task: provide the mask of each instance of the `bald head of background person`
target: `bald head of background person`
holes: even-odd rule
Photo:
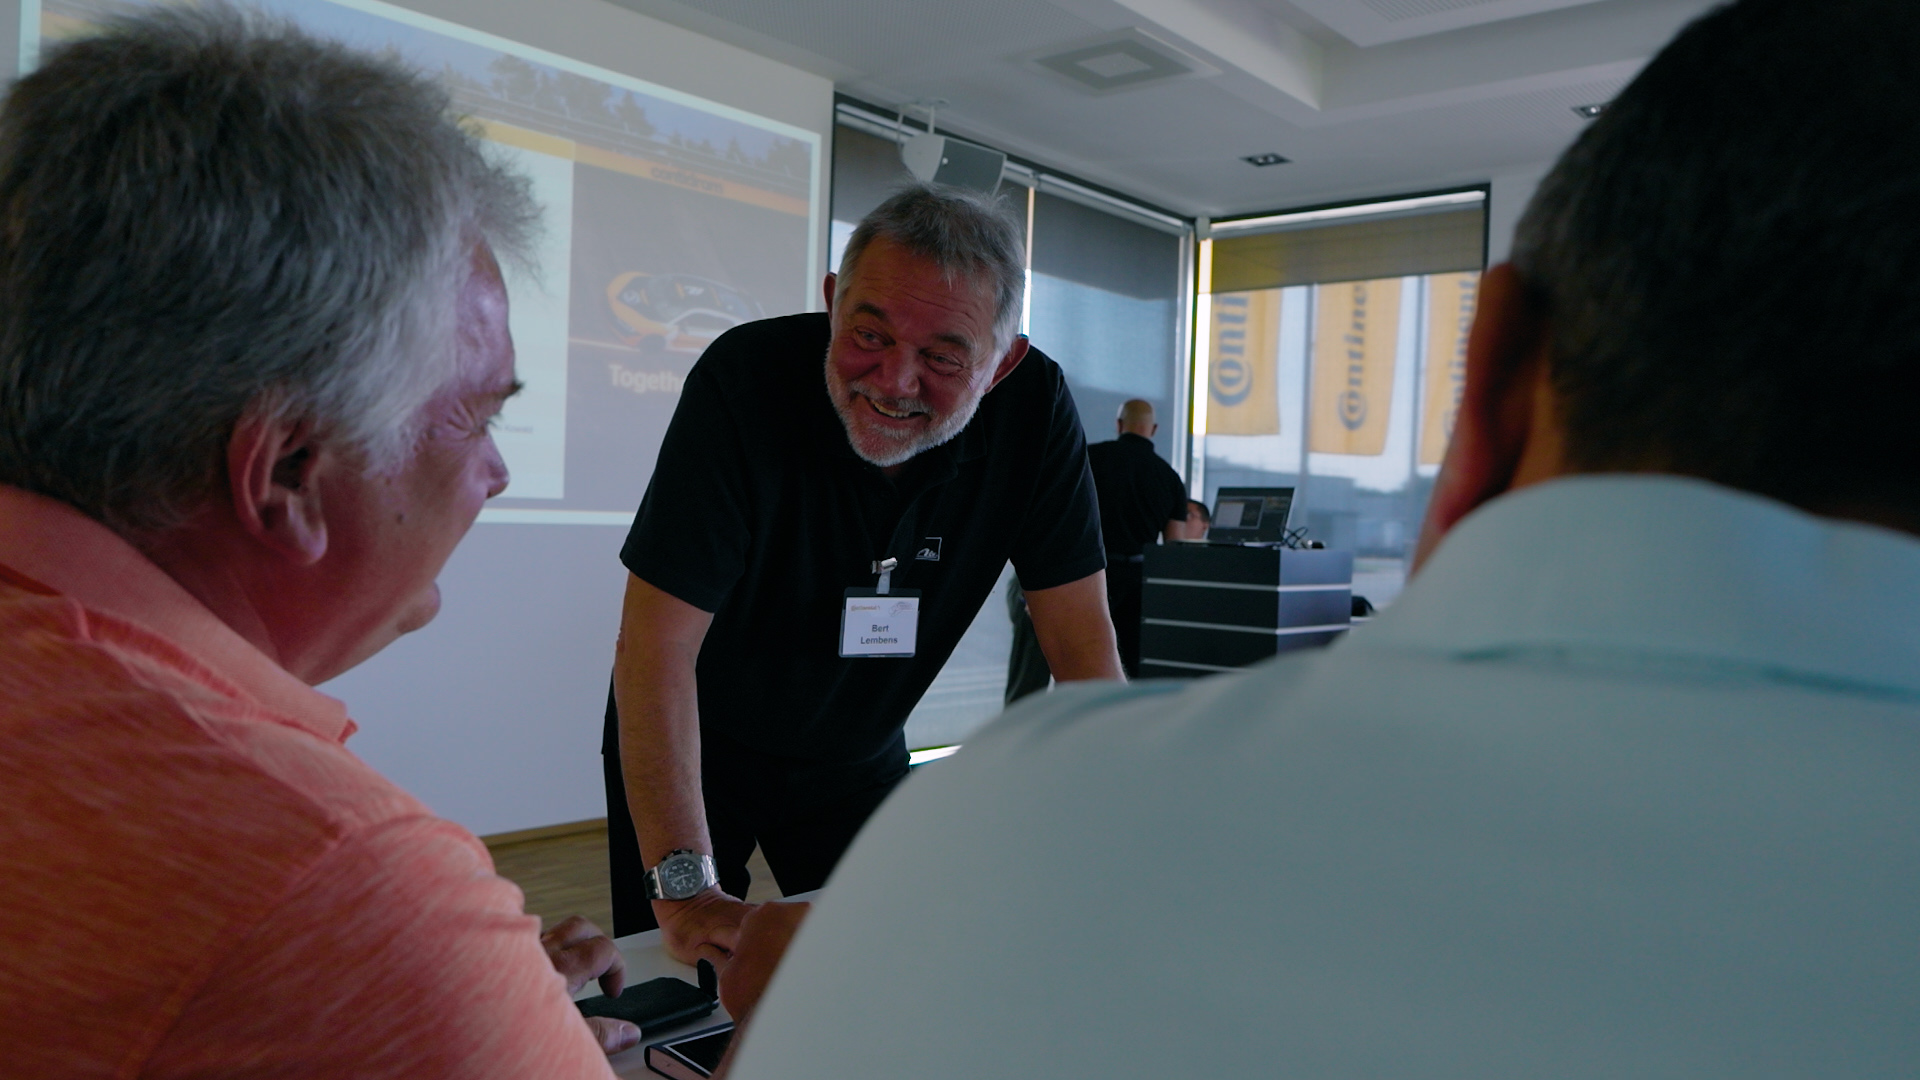
[[[1157,432],[1158,427],[1153,406],[1150,402],[1142,399],[1132,399],[1123,403],[1119,408],[1116,419],[1117,434],[1133,434],[1150,440]]]
[[[1899,225],[1920,174],[1920,84],[1911,75],[1920,9],[1905,0],[1741,0],[1700,18],[1657,55],[1555,165],[1520,220],[1512,263],[1488,271],[1467,348],[1466,385],[1414,575],[1393,606],[1339,644],[1179,688],[1164,682],[1047,696],[1013,711],[876,817],[801,933],[743,1040],[737,1076],[891,1076],[910,1052],[921,1076],[964,1076],[979,1045],[1035,1075],[1182,1076],[1912,1076],[1920,1073],[1914,897],[1920,885],[1920,425],[1920,232]],[[1175,852],[1163,865],[1205,868],[1180,891],[1138,889],[1141,852]],[[1024,856],[1017,891],[999,873],[1013,850]],[[977,804],[997,813],[963,820],[953,808]]]
[[[342,704],[312,689],[436,617],[438,571],[508,472],[488,430],[518,386],[500,256],[525,257],[539,215],[524,178],[495,163],[433,78],[260,16],[215,5],[146,9],[60,43],[8,92],[0,124],[0,414],[0,866],[0,1071],[22,1076],[609,1077],[594,1027],[613,1049],[639,1038],[632,1024],[584,1023],[563,989],[596,978],[616,993],[623,978],[618,951],[583,919],[563,922],[545,937],[477,839],[382,779],[342,744],[355,729]]]

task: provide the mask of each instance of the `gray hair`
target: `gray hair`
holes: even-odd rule
[[[453,300],[470,270],[472,248],[486,241],[507,261],[525,264],[539,212],[525,180],[488,159],[477,136],[450,117],[448,96],[434,81],[397,63],[317,39],[282,21],[219,7],[159,9],[109,22],[102,33],[66,44],[11,90],[0,113],[0,453],[0,480],[67,502],[126,536],[156,533],[186,521],[218,492],[233,426],[248,415],[305,420],[384,472],[412,450],[421,407],[454,376]]]
[[[862,254],[875,239],[882,238],[938,266],[948,284],[984,276],[995,298],[995,357],[1005,353],[1018,333],[1025,288],[1025,251],[1021,225],[1014,220],[1002,201],[981,194],[943,185],[914,184],[897,191],[863,219],[851,235],[840,264],[835,291],[836,307]]]

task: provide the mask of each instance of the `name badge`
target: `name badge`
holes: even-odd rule
[[[842,619],[840,656],[845,657],[913,657],[916,648],[920,593],[916,590],[893,590],[883,595],[873,589],[851,588],[846,591]]]

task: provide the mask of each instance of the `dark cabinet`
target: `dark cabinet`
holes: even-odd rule
[[[1145,552],[1141,639],[1141,676],[1146,677],[1192,677],[1249,665],[1284,651],[1325,645],[1350,627],[1352,552],[1190,544],[1151,546]]]

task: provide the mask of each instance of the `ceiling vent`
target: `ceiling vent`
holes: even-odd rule
[[[1025,57],[1028,64],[1095,94],[1107,94],[1180,78],[1219,74],[1217,69],[1138,29],[1130,29],[1062,49],[1057,47]]]

